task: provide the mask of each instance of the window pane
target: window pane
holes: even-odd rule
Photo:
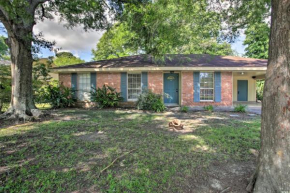
[[[208,73],[200,73],[200,100],[214,100],[214,77],[212,72]]]
[[[78,99],[82,101],[90,101],[90,91],[91,87],[90,82],[90,74],[78,74]]]
[[[213,100],[213,94],[214,90],[212,89],[201,89],[200,92],[200,100]]]
[[[141,93],[141,74],[128,74],[128,99],[130,99],[134,100],[138,99],[138,98]]]

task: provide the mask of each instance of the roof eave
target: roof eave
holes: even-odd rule
[[[123,67],[119,68],[71,68],[55,69],[51,69],[52,72],[57,73],[63,73],[68,72],[66,73],[73,72],[120,72],[141,71],[266,71],[268,67]]]

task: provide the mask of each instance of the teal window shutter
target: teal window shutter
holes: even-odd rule
[[[74,97],[77,98],[77,73],[72,73],[71,76],[71,88],[74,92]]]
[[[148,90],[148,73],[146,72],[142,72],[142,77],[141,75],[142,79],[141,80],[142,84],[141,82],[142,87],[142,91],[146,90],[147,88]]]
[[[199,102],[200,100],[200,72],[194,72],[194,76],[193,74],[194,78],[194,102]]]
[[[214,78],[214,82],[215,80],[214,84],[215,94],[214,92],[215,102],[221,102],[221,72],[215,72],[214,75],[215,75]]]
[[[96,82],[97,76],[96,72],[92,72],[90,77],[91,85],[91,89],[94,89],[92,88],[96,89]]]
[[[122,72],[121,75],[121,96],[123,97],[123,101],[125,101],[126,103],[127,99],[127,74],[126,72]]]

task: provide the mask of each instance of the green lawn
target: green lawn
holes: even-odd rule
[[[52,108],[51,107],[51,105],[47,103],[38,103],[40,104],[36,104],[36,107],[39,109],[44,110]],[[4,103],[2,109],[0,109],[0,114],[2,110],[4,113],[9,107],[9,103]]]
[[[111,110],[78,110],[72,109],[57,111],[58,115],[53,120],[37,123],[29,123],[0,129],[0,192],[70,192],[74,191],[83,192],[193,192],[205,192],[221,190],[232,184],[230,180],[250,177],[249,176],[253,170],[255,156],[250,152],[259,149],[260,123],[260,117],[250,117],[241,114],[239,118],[230,118],[229,113],[210,113],[206,112],[184,113],[176,113],[168,112],[163,114],[149,113],[137,111]],[[175,118],[181,119],[186,129],[182,131],[173,131],[168,128],[168,122]],[[132,150],[132,152],[119,159],[100,175],[100,171],[110,164],[116,158]],[[246,173],[239,173],[239,168],[251,166],[247,165],[252,165]],[[246,180],[235,186],[243,188],[246,184]],[[227,170],[232,166],[234,170]],[[223,174],[220,170],[228,173]]]

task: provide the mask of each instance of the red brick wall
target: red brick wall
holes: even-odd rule
[[[221,95],[222,102],[194,102],[194,93],[193,76],[193,72],[182,72],[181,75],[181,105],[192,106],[204,106],[208,105],[219,106],[232,106],[232,99],[233,101],[232,95],[233,91],[232,72],[221,72],[222,96]],[[110,86],[116,88],[119,93],[121,91],[120,87],[121,81],[121,73],[97,73],[97,87],[101,87],[105,84]],[[154,92],[154,93],[163,94],[163,72],[148,72],[148,88]],[[59,74],[59,81],[65,86],[71,88],[71,74],[66,73],[64,74]]]
[[[121,74],[119,73],[97,73],[97,87],[102,87],[104,84],[110,86],[114,88],[119,92],[121,91],[120,87],[121,81]]]
[[[193,72],[182,72],[181,75],[181,104],[187,106],[191,106],[193,102],[194,92],[193,87]]]
[[[154,92],[154,93],[163,94],[163,72],[148,72],[148,89]]]
[[[233,81],[232,80],[232,72],[222,72],[221,75],[222,94],[221,98],[221,102],[193,102],[194,100],[194,93],[193,76],[193,72],[182,72],[182,96],[181,105],[192,106],[205,106],[209,105],[218,106],[232,106]]]
[[[65,73],[67,74],[59,74],[59,82],[66,87],[71,88],[71,74],[69,73]]]
[[[221,79],[222,87],[222,97],[221,99],[224,106],[232,106],[233,104],[233,76],[232,72],[223,72],[222,75]]]

